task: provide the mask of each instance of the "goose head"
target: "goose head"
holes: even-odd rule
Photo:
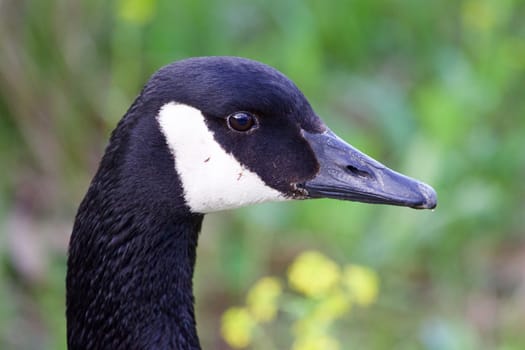
[[[183,60],[163,68],[153,76],[144,93],[158,101],[156,120],[175,161],[174,166],[182,185],[186,205],[192,212],[205,213],[239,207],[260,202],[315,198],[329,198],[421,208],[435,208],[437,195],[430,186],[391,170],[345,142],[327,127],[314,111],[305,97],[293,82],[276,70],[266,65],[246,59],[227,57],[207,57]]]

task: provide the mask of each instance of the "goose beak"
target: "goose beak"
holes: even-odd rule
[[[341,139],[328,128],[324,133],[317,134],[304,132],[304,137],[308,141],[318,160],[320,167],[318,174],[312,179],[300,185],[307,191],[309,198],[331,198],[370,203],[403,206],[419,209],[434,209],[437,204],[437,195],[433,188],[428,185],[394,171],[386,167],[353,147]]]

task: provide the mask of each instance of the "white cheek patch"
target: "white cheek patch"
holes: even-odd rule
[[[182,183],[186,203],[192,212],[201,213],[206,213],[239,207],[251,204],[269,201],[279,201],[287,199],[282,193],[266,185],[256,173],[250,171],[236,160],[232,154],[226,152],[214,138],[212,133],[207,126],[203,115],[198,109],[182,104],[178,104],[171,102],[162,107],[157,117],[161,130],[175,159],[175,168]]]

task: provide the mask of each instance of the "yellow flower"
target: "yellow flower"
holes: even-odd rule
[[[339,318],[345,315],[351,306],[351,300],[348,295],[345,294],[339,289],[332,293],[331,293],[319,303],[315,309],[314,313],[314,317],[324,320],[331,321]]]
[[[318,334],[326,329],[326,325],[318,320],[312,315],[305,316],[301,318],[294,322],[292,329],[294,334],[298,338],[303,338],[310,335],[314,334]]]
[[[117,12],[120,17],[126,21],[138,24],[144,24],[150,22],[154,16],[156,11],[156,0],[120,0],[117,4]]]
[[[274,277],[263,277],[249,291],[246,299],[246,303],[249,310],[255,321],[260,322],[267,322],[272,320],[275,318],[277,311],[277,302],[278,298],[282,293],[281,283]]]
[[[231,307],[222,315],[221,324],[221,333],[224,340],[233,348],[239,349],[244,348],[251,344],[255,322],[246,308],[236,307]]]
[[[321,335],[319,336],[310,336],[302,337],[296,340],[293,345],[292,350],[339,350],[340,346],[339,342],[335,339],[327,335]]]
[[[347,288],[354,301],[363,306],[367,306],[374,302],[377,298],[379,287],[379,280],[376,272],[366,267],[354,265],[347,265],[344,270],[343,277],[343,283]]]
[[[339,282],[341,275],[340,267],[335,262],[318,252],[314,251],[307,251],[298,256],[289,268],[288,273],[288,279],[291,287],[307,296],[314,297],[318,297],[328,292]]]
[[[320,299],[311,311],[305,316],[296,321],[293,326],[293,331],[296,336],[304,337],[305,334],[310,336],[324,332],[329,329],[334,321],[342,317],[347,313],[351,306],[351,297],[339,289],[338,289]]]

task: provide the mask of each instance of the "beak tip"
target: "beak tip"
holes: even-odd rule
[[[422,202],[415,206],[416,209],[434,209],[437,205],[437,194],[435,190],[430,186],[426,184],[420,182],[419,187],[420,192],[424,199]]]

